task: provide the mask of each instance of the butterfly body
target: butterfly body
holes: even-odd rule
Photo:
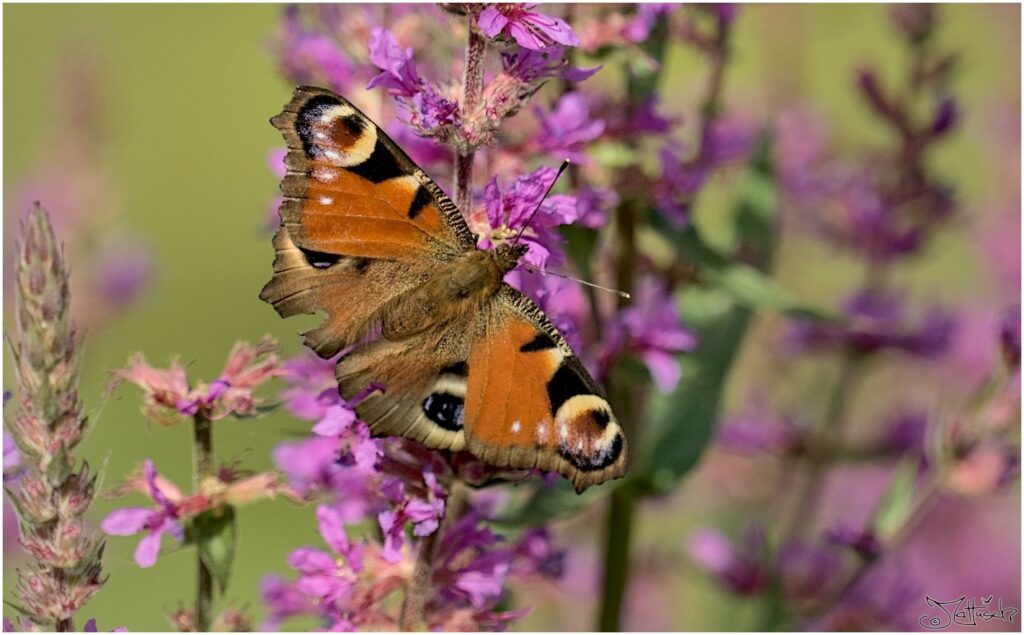
[[[272,120],[288,142],[280,227],[275,237],[275,275],[260,295],[283,316],[324,311],[328,319],[306,334],[306,343],[324,358],[355,345],[338,363],[336,371],[340,394],[348,400],[374,383],[385,387],[358,404],[357,411],[376,436],[399,435],[436,449],[465,450],[498,467],[535,468],[563,473],[579,490],[625,473],[627,453],[623,432],[598,387],[558,331],[531,300],[501,280],[527,250],[523,244],[502,244],[491,250],[481,250],[455,204],[382,131],[346,100],[325,89],[300,87],[282,113]]]

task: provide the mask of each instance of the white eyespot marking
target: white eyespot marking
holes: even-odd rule
[[[583,441],[581,440],[577,442],[576,447],[577,452],[578,452],[582,451],[583,447]]]
[[[536,425],[536,436],[539,442],[544,443],[547,437],[548,429],[546,423],[542,422],[538,422]]]
[[[559,436],[562,441],[568,440],[568,425],[564,422],[560,424],[559,431]]]
[[[347,148],[320,148],[322,155],[335,165],[341,167],[350,167],[359,165],[366,161],[372,154],[377,142],[377,136],[376,129],[372,126],[364,125],[357,139]],[[354,109],[348,106],[339,104],[322,110],[319,120],[324,126],[328,126],[337,119],[351,116],[355,114]],[[320,140],[322,131],[317,131],[315,137]],[[329,143],[329,139],[323,139],[325,143]]]
[[[328,196],[321,196],[319,199],[319,203],[322,205],[327,206],[333,204],[334,200],[332,197]]]
[[[321,167],[318,167],[313,170],[312,174],[313,178],[322,183],[330,183],[338,179],[338,173],[333,170]]]
[[[521,423],[520,421],[516,421],[512,423],[511,428],[511,432],[515,434],[518,434],[521,428]]]
[[[326,124],[337,118],[349,116],[355,114],[355,110],[349,106],[341,104],[338,104],[325,108],[321,112],[320,121]]]

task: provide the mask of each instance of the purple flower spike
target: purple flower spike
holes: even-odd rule
[[[523,48],[538,51],[546,49],[554,45],[579,46],[579,41],[573,29],[561,19],[532,11],[536,4],[509,4],[489,5],[481,11],[478,17],[478,23],[482,31],[489,37],[494,38],[503,34],[511,37]]]

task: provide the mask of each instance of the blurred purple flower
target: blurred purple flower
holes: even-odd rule
[[[107,245],[98,253],[93,274],[96,278],[95,286],[108,304],[114,307],[123,307],[135,301],[152,277],[153,264],[150,250],[135,240],[129,240]]]
[[[527,577],[533,575],[540,575],[554,579],[561,578],[565,573],[567,551],[563,549],[557,549],[553,546],[550,533],[546,527],[534,527],[524,532],[519,538],[513,548],[512,572],[519,577]]]
[[[584,227],[595,229],[603,227],[607,221],[607,211],[618,205],[620,198],[618,194],[610,188],[581,186],[575,192],[577,203],[578,224]]]
[[[535,107],[534,112],[542,129],[537,137],[539,149],[558,158],[567,158],[576,163],[582,163],[588,160],[584,150],[587,143],[601,136],[605,128],[604,120],[592,118],[585,98],[580,92],[570,92],[562,95],[549,114],[539,107]]]
[[[691,535],[688,542],[688,551],[697,564],[716,577],[718,581],[734,592],[741,595],[750,595],[760,592],[768,582],[761,553],[764,543],[764,536],[761,530],[754,528],[748,532],[741,548],[735,548],[726,537],[712,529],[699,529]]]
[[[417,71],[411,48],[403,50],[399,45],[394,35],[387,29],[379,27],[373,29],[369,43],[369,59],[381,72],[368,83],[367,90],[379,86],[385,87],[391,94],[410,98],[423,90],[425,83]]]
[[[308,613],[313,611],[315,607],[315,601],[304,594],[294,585],[275,575],[266,576],[261,585],[261,596],[267,608],[267,617],[261,626],[261,630],[274,631],[279,630],[282,622],[289,618]]]
[[[15,475],[21,462],[20,453],[11,435],[4,428],[2,437],[3,455],[3,480],[5,483]]]
[[[903,301],[897,295],[862,292],[850,297],[844,308],[846,319],[844,324],[804,320],[793,323],[785,337],[786,344],[791,352],[836,350],[844,348],[862,353],[871,353],[886,349],[900,350],[912,355],[926,357],[941,355],[948,349],[956,324],[952,315],[939,308],[931,308],[916,326],[908,326],[904,318]]]
[[[776,417],[765,407],[755,407],[749,409],[743,414],[725,419],[718,427],[717,440],[720,445],[730,451],[746,454],[787,454],[799,448],[803,441],[804,434],[794,421],[784,417]]]
[[[928,417],[924,412],[916,411],[905,411],[898,414],[887,426],[883,434],[883,443],[885,447],[900,453],[915,454],[925,460],[926,440],[928,429]]]
[[[561,19],[532,11],[536,4],[509,4],[487,5],[478,15],[478,25],[487,36],[493,38],[503,34],[512,38],[523,48],[537,51],[546,49],[554,45],[577,46],[579,41],[572,28]]]
[[[632,304],[620,311],[606,329],[604,335],[604,360],[602,367],[607,370],[614,359],[623,354],[634,354],[644,361],[657,388],[664,393],[674,389],[680,379],[681,371],[676,355],[680,352],[694,349],[697,345],[696,336],[682,324],[676,300],[661,284],[652,278],[644,278],[639,284]]]
[[[278,61],[282,72],[292,83],[301,84],[324,85],[339,93],[348,93],[354,86],[357,74],[357,69],[347,54],[339,48],[336,42],[327,34],[309,30],[302,25],[299,5],[287,5],[284,10]]]
[[[646,41],[657,22],[677,9],[678,4],[658,3],[644,3],[635,5],[636,9],[634,14],[623,29],[622,34],[625,39],[636,44],[640,44]]]
[[[179,515],[177,507],[156,485],[157,473],[152,461],[147,459],[144,464],[144,475],[150,491],[150,495],[157,506],[156,510],[149,508],[126,508],[115,510],[106,516],[101,525],[102,530],[109,535],[126,536],[145,531],[146,535],[139,542],[134,558],[137,564],[143,568],[153,567],[157,559],[163,534],[168,533],[180,542],[184,537],[184,530],[178,521]]]
[[[841,581],[843,570],[843,562],[836,548],[825,545],[814,546],[800,541],[790,541],[780,547],[775,558],[776,574],[786,597],[793,601],[817,600],[828,596]]]
[[[1017,304],[1006,310],[1001,323],[999,337],[1004,361],[1011,370],[1015,370],[1020,366],[1021,352],[1021,306]]]
[[[83,627],[83,632],[98,632],[97,622],[95,618],[91,618],[87,620]],[[117,627],[113,629],[112,628],[111,632],[128,632],[127,628],[123,627]],[[7,630],[5,626],[5,631]]]
[[[859,530],[845,524],[839,524],[829,529],[826,533],[826,537],[831,543],[850,548],[865,560],[872,560],[878,558],[882,552],[882,545],[877,535],[869,530]]]

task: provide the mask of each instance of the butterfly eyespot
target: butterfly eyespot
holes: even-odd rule
[[[317,269],[326,269],[334,265],[341,259],[340,255],[299,248],[308,264]]]
[[[458,431],[463,428],[464,400],[461,398],[446,392],[436,392],[427,396],[424,400],[422,406],[423,411],[427,418],[436,423],[443,428],[452,431]]]

